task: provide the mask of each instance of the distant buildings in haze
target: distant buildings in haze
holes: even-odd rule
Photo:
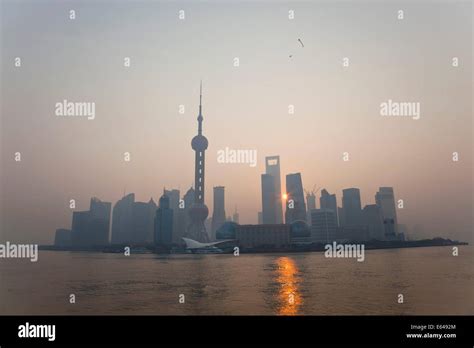
[[[215,234],[218,228],[226,221],[225,206],[225,188],[222,186],[217,186],[213,188],[214,197],[214,204],[212,218],[211,240],[215,240]]]
[[[378,192],[376,193],[375,198],[376,204],[380,208],[384,226],[385,237],[388,239],[396,239],[398,234],[398,223],[397,218],[395,201],[393,187],[380,187]]]
[[[130,193],[118,201],[116,203],[113,208],[112,225],[112,236],[111,240],[112,244],[131,243],[133,239],[132,218],[132,214],[133,206],[135,202],[135,197],[134,193]]]
[[[269,156],[265,158],[265,174],[262,174],[261,178],[262,196],[262,223],[267,224],[279,224],[283,223],[282,200],[280,168],[280,156]]]
[[[362,209],[361,204],[360,190],[357,188],[349,188],[343,190],[342,205],[344,217],[344,225],[349,226],[357,226],[361,225],[361,213]]]
[[[85,247],[90,247],[107,245],[109,242],[110,214],[111,214],[111,203],[107,202],[103,202],[97,198],[93,197],[90,202],[90,209],[87,211],[73,212],[71,236],[71,242],[72,246]]]
[[[65,247],[70,246],[78,248],[104,246],[110,243],[114,245],[152,245],[169,247],[173,245],[182,244],[182,238],[186,237],[203,243],[217,239],[216,232],[221,236],[234,235],[244,246],[287,245],[293,243],[327,243],[336,240],[392,240],[403,239],[405,228],[399,228],[393,187],[380,187],[375,196],[375,204],[370,204],[362,208],[360,192],[359,188],[347,188],[342,191],[342,207],[338,207],[336,195],[322,189],[319,201],[321,209],[317,209],[315,190],[305,195],[301,173],[286,174],[285,216],[283,220],[280,162],[280,156],[269,156],[265,158],[265,173],[261,175],[261,195],[262,209],[258,214],[258,225],[239,225],[240,216],[236,209],[232,216],[226,216],[225,207],[225,187],[215,186],[213,192],[214,205],[212,219],[208,218],[209,211],[205,203],[205,152],[208,146],[208,140],[202,133],[202,85],[201,83],[197,135],[192,138],[191,147],[195,153],[194,184],[181,199],[179,189],[164,190],[158,205],[151,199],[147,202],[136,202],[134,193],[127,194],[116,203],[111,212],[111,204],[92,197],[89,211],[73,211],[71,230],[57,229],[55,237],[55,245]]]
[[[286,225],[296,221],[307,221],[306,210],[306,205],[304,197],[304,193],[301,175],[301,173],[295,173],[286,175],[286,191],[287,197],[286,202],[285,221]]]
[[[159,201],[159,206],[156,212],[154,223],[154,244],[158,246],[171,246],[173,239],[173,211],[170,207],[170,199],[165,191]]]
[[[338,227],[336,221],[336,216],[334,210],[320,208],[322,209],[315,209],[311,210],[311,238],[313,242],[325,243],[329,243],[337,239],[337,235],[336,235]]]
[[[321,192],[320,201],[320,205],[321,209],[329,210],[333,212],[334,223],[336,227],[337,226],[339,225],[338,215],[338,211],[336,195],[334,194],[330,194],[326,189],[322,189]]]
[[[153,242],[154,226],[154,218],[157,207],[152,198],[147,202],[135,202],[135,195],[130,193],[117,202],[114,206],[112,216],[112,231],[111,244],[118,244],[137,245],[151,243]]]

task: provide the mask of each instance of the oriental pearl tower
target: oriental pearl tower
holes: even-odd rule
[[[200,91],[200,99],[198,121],[198,134],[192,139],[191,144],[192,148],[195,152],[195,195],[194,202],[189,209],[190,223],[188,227],[188,236],[193,239],[200,242],[209,242],[209,238],[204,223],[209,213],[208,207],[204,204],[205,178],[205,151],[208,146],[208,141],[206,137],[202,135],[202,123],[203,119],[202,112],[202,82],[201,80]]]

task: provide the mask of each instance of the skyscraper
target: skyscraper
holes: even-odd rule
[[[55,237],[54,245],[58,247],[69,247],[72,245],[71,242],[71,230],[61,228],[56,230]]]
[[[329,193],[326,189],[322,189],[320,199],[320,205],[321,209],[331,210],[334,212],[335,222],[336,226],[338,226],[338,211],[336,195],[334,194],[329,194]]]
[[[314,193],[315,192],[311,192],[306,195],[307,206],[307,210],[310,211],[314,209],[316,209],[316,197]]]
[[[154,220],[157,208],[155,203],[151,197],[150,202],[135,202],[132,207],[132,244],[144,244],[153,243],[154,239]]]
[[[90,238],[88,234],[88,227],[90,219],[90,211],[73,211],[72,221],[71,238],[71,242],[72,246],[77,247],[90,246],[91,244]]]
[[[324,209],[315,209],[310,211],[311,217],[311,238],[313,242],[326,243],[330,243],[336,239],[336,233],[337,227],[335,223],[335,214],[333,210],[329,209]]]
[[[125,244],[129,245],[134,244],[142,244],[153,243],[154,219],[157,206],[156,205],[152,198],[147,202],[135,202],[135,195],[131,193],[125,196],[114,205],[112,217],[112,244]]]
[[[310,192],[306,192],[307,214],[306,213],[307,224],[310,225],[311,225],[311,210],[313,210],[317,208],[316,205],[316,199],[315,190],[313,189],[314,190]]]
[[[90,207],[89,211],[73,212],[73,216],[71,236],[72,245],[77,247],[103,246],[109,244],[110,215],[111,207],[111,203],[107,202],[103,202],[94,197],[90,202]]]
[[[285,218],[285,223],[289,224],[295,221],[301,220],[302,221],[306,221],[306,206],[301,176],[300,172],[286,175],[286,190],[287,196]]]
[[[213,194],[214,192],[214,203],[212,219],[212,234],[211,239],[215,241],[215,234],[217,229],[226,221],[225,208],[225,188],[222,186],[214,187]]]
[[[360,190],[357,188],[349,188],[343,190],[342,207],[344,211],[344,221],[346,226],[357,226],[361,224],[361,205]]]
[[[266,165],[265,173],[274,177],[274,190],[275,197],[273,198],[275,207],[275,221],[270,223],[283,224],[282,200],[281,188],[280,165],[280,156],[269,156],[265,158],[265,167]]]
[[[394,191],[392,187],[380,187],[378,192],[376,193],[375,198],[376,204],[380,207],[384,225],[386,238],[392,239],[396,237],[398,233],[396,208],[395,204]]]
[[[178,243],[184,235],[184,230],[183,232],[184,227],[182,219],[180,219],[181,215],[181,211],[179,208],[180,195],[180,191],[177,189],[165,190],[165,194],[169,197],[170,201],[170,207],[173,211],[173,242]]]
[[[262,224],[276,224],[277,219],[276,216],[276,211],[277,207],[275,203],[275,199],[276,195],[275,190],[275,177],[269,174],[261,174],[262,199]]]
[[[208,207],[205,204],[204,196],[205,190],[205,151],[208,146],[208,141],[206,137],[202,135],[202,124],[203,120],[202,111],[202,84],[201,82],[200,95],[199,114],[197,119],[198,121],[198,133],[191,141],[192,148],[195,152],[195,200],[189,211],[191,223],[187,232],[187,236],[200,242],[208,242],[209,238],[204,223],[209,213]]]
[[[103,202],[95,197],[91,199],[90,205],[90,209],[91,219],[89,222],[89,230],[91,237],[92,244],[97,245],[107,245],[109,242],[110,220],[111,210],[111,202]]]
[[[155,245],[163,246],[167,246],[171,245],[172,241],[173,221],[173,211],[170,207],[170,199],[164,192],[159,201],[159,206],[156,212],[155,220],[154,225],[154,241]]]
[[[236,223],[239,223],[239,212],[238,214],[237,209],[236,207],[233,215],[232,221]]]
[[[369,239],[384,240],[385,238],[384,233],[385,235],[383,220],[380,207],[374,203],[370,205],[366,205],[363,209],[362,213],[363,219],[363,224],[367,226],[368,229]]]
[[[118,201],[116,203],[113,208],[112,219],[112,236],[111,238],[112,244],[130,244],[132,241],[132,208],[135,201],[135,197],[134,193],[130,193]]]

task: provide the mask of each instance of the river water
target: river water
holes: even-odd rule
[[[0,259],[0,314],[127,314],[206,315],[247,315],[268,314],[272,315],[397,314],[474,314],[474,288],[473,247],[459,246],[459,256],[453,256],[451,247],[437,247],[365,251],[365,262],[359,262],[355,259],[329,259],[321,252],[283,254],[199,255],[162,255],[146,254],[126,256],[119,254],[41,251],[37,263],[22,259]],[[75,296],[75,303],[70,304],[71,294]],[[399,303],[399,294],[403,295],[403,303]]]

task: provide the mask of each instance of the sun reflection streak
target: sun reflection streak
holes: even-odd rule
[[[298,275],[299,271],[293,259],[286,257],[277,258],[277,281],[279,285],[279,289],[278,296],[279,302],[278,315],[294,315],[298,314],[298,310],[302,302],[298,287],[299,280]]]

